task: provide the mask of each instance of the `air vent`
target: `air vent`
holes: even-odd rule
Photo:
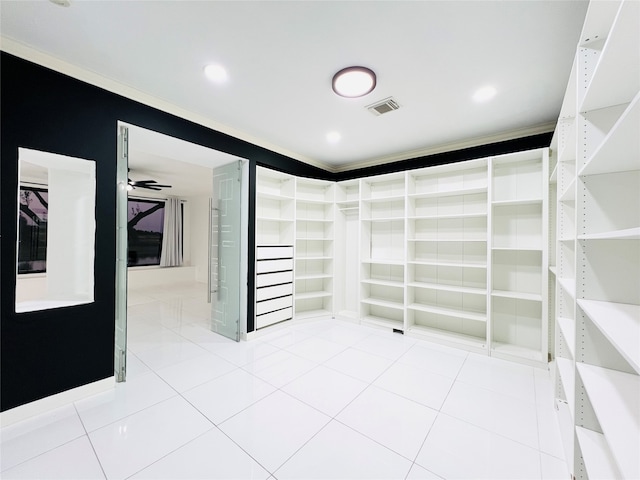
[[[396,110],[400,108],[399,104],[392,97],[388,97],[388,98],[370,105],[366,107],[370,112],[377,116]]]

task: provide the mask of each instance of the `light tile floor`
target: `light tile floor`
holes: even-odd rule
[[[8,479],[338,479],[568,479],[553,406],[551,381],[546,371],[448,348],[342,320],[323,318],[284,326],[248,342],[234,343],[210,331],[203,286],[181,285],[171,289],[136,291],[129,295],[128,380],[113,390],[1,429],[1,478]]]

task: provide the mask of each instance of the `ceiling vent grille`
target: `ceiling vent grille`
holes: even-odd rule
[[[377,116],[399,109],[400,105],[392,97],[388,97],[388,98],[370,105],[366,107],[371,113]]]

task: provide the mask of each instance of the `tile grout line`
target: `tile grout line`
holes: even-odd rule
[[[91,446],[93,452],[103,474],[104,478],[108,480],[108,477],[100,459],[98,455],[92,440],[79,412],[74,401],[73,406],[84,430],[88,441]]]

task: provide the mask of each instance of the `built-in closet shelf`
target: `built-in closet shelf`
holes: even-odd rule
[[[456,309],[437,306],[433,306],[416,303],[412,303],[406,308],[413,310],[437,314],[452,317],[481,322],[487,322],[487,317],[486,313],[472,312]]]
[[[569,294],[571,298],[575,299],[576,298],[576,294],[575,279],[559,278],[558,277],[557,282],[567,294]]]
[[[319,260],[332,260],[333,257],[329,256],[299,256],[299,255],[295,257],[296,261],[300,261]]]
[[[332,295],[332,293],[331,292],[321,291],[315,291],[313,292],[308,292],[296,293],[295,296],[295,301],[299,301],[303,300],[319,298],[328,297]]]
[[[522,199],[497,200],[492,201],[492,205],[495,207],[509,206],[532,205],[538,205],[543,203],[542,198],[526,198]]]
[[[575,242],[576,238],[574,237],[563,237],[558,239],[559,242],[567,243],[571,243]]]
[[[296,237],[296,241],[319,241],[326,242],[333,241],[333,237],[326,237],[320,236],[322,237]]]
[[[369,218],[362,218],[360,219],[364,222],[372,222],[370,223],[379,222],[391,222],[404,221],[406,217],[402,216],[391,216],[391,217]]]
[[[559,153],[558,157],[558,161],[556,166],[559,170],[561,163],[575,163],[576,151],[576,136],[575,117],[570,117],[571,122],[567,129],[568,132],[565,139],[563,147]]]
[[[390,201],[397,201],[406,199],[404,194],[399,194],[397,195],[384,196],[376,197],[363,197],[362,200],[363,203],[373,204],[378,203],[386,203]]]
[[[318,274],[316,275],[298,275],[294,278],[297,280],[312,280],[325,279],[329,279],[333,278],[333,274]]]
[[[572,201],[575,199],[576,189],[576,182],[575,177],[563,192],[558,197],[559,201]]]
[[[543,249],[537,246],[495,246],[491,248],[494,251],[512,251],[533,252],[541,252]]]
[[[559,163],[556,163],[549,178],[549,182],[552,183],[556,183],[558,178],[558,167]]]
[[[326,223],[331,223],[335,220],[331,219],[330,219],[310,218],[297,218],[296,220],[300,222],[307,222]]]
[[[585,467],[589,479],[617,479],[621,477],[604,435],[602,433],[576,426],[576,435],[584,461]]]
[[[433,242],[437,243],[454,242],[467,243],[474,242],[483,243],[487,243],[487,239],[463,238],[438,238],[434,239],[420,238],[413,238],[406,240],[409,242]]]
[[[303,204],[322,205],[331,206],[335,203],[331,200],[316,199],[310,198],[296,198],[296,203],[299,204]]]
[[[555,266],[549,266],[549,270],[555,277],[557,274],[557,267]]]
[[[404,304],[399,302],[394,302],[371,297],[367,298],[362,298],[361,301],[362,303],[370,305],[374,305],[389,308],[403,310],[404,308]]]
[[[573,319],[562,317],[558,317],[557,322],[561,333],[565,341],[570,353],[572,358],[575,359],[575,347],[576,343],[575,322]]]
[[[403,260],[387,259],[363,259],[362,258],[361,263],[365,264],[388,265],[395,265],[404,266],[405,262]]]
[[[537,363],[546,362],[546,358],[543,358],[540,350],[525,347],[517,345],[493,341],[491,347],[492,355],[498,357],[505,359],[510,358],[515,358],[527,360]]]
[[[573,360],[568,359],[561,357],[556,357],[556,363],[560,377],[561,383],[566,396],[566,400],[570,410],[572,418],[574,417],[575,407],[575,395],[574,380],[575,382],[574,364]]]
[[[411,325],[409,328],[409,332],[417,334],[424,338],[450,344],[456,344],[467,347],[470,347],[477,350],[486,348],[486,340],[481,338],[474,337],[470,335],[466,335],[454,332],[445,331],[420,325]]]
[[[374,279],[363,279],[362,278],[361,283],[365,284],[385,286],[397,288],[403,288],[404,286],[404,282],[398,281],[394,281]]]
[[[332,312],[328,310],[324,309],[320,309],[316,310],[304,310],[302,311],[296,310],[295,318],[300,320],[303,319],[313,318],[320,317],[324,317],[332,314]]]
[[[640,426],[640,376],[590,365],[578,363],[577,368],[588,397],[618,467],[623,478],[632,479],[640,478],[640,437],[638,433]]]
[[[489,215],[485,212],[481,212],[477,213],[468,213],[446,214],[425,215],[419,216],[410,216],[406,218],[409,220],[441,220],[456,219],[479,218],[484,218]]]
[[[442,267],[466,268],[481,269],[487,269],[487,263],[462,263],[439,261],[417,261],[411,260],[406,263],[412,265],[420,265]]]
[[[459,189],[429,192],[413,193],[408,195],[408,199],[418,199],[435,198],[451,196],[474,195],[472,194],[487,193],[487,186],[477,187],[476,186],[472,187]]]
[[[640,227],[635,227],[633,228],[597,233],[583,235],[579,235],[578,238],[580,240],[614,240],[618,239],[623,240],[640,240]]]
[[[295,197],[291,196],[283,195],[270,192],[265,192],[257,190],[256,195],[259,198],[274,200],[281,201],[293,201]]]
[[[538,302],[542,301],[542,296],[541,294],[522,292],[511,291],[499,290],[493,290],[490,295],[497,297],[517,299],[521,300],[538,301]]]
[[[640,306],[592,300],[577,300],[578,305],[594,324],[613,345],[635,370],[640,373]]]
[[[432,283],[414,282],[410,282],[406,284],[409,287],[443,291],[450,292],[454,292],[471,294],[482,295],[486,295],[487,291],[486,288],[481,288],[460,286],[443,284]]]
[[[293,223],[295,223],[293,219],[277,217],[257,216],[259,217],[256,217],[258,221],[274,222]]]
[[[640,31],[638,27],[638,19],[640,15],[640,3],[634,0],[628,0],[622,4],[593,73],[590,83],[579,110],[585,112],[628,102],[640,89],[640,72],[638,56],[638,45],[640,45]],[[610,2],[612,9],[617,8],[618,2]],[[629,55],[629,46],[635,50],[635,55]]]

